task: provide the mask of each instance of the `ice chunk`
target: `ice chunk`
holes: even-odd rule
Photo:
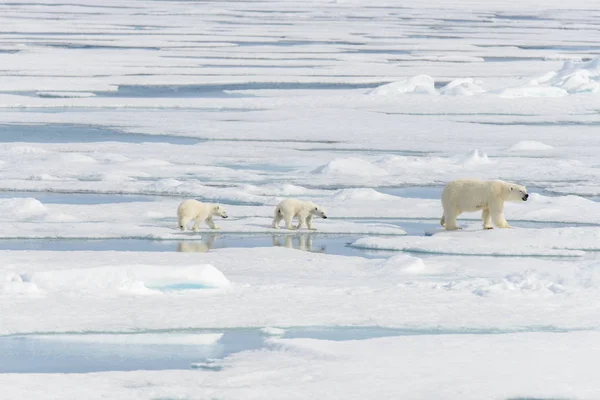
[[[475,149],[468,155],[462,160],[462,164],[467,167],[480,165],[485,164],[492,164],[485,152],[480,153],[478,149]]]
[[[13,295],[19,294],[26,295],[34,295],[42,293],[37,285],[25,279],[25,281],[21,275],[11,271],[10,271],[3,273],[3,277],[0,273],[0,294]]]
[[[21,219],[39,216],[46,214],[48,211],[45,205],[44,205],[38,200],[34,198],[12,198],[7,199],[0,199],[0,214],[15,216],[20,219]]]
[[[512,151],[541,151],[552,150],[555,148],[551,146],[538,141],[521,141],[516,144],[512,146],[507,150]]]
[[[422,259],[404,254],[399,254],[401,255],[393,256],[385,260],[380,263],[380,267],[384,270],[393,269],[399,271],[410,273],[422,273],[425,269],[425,264]]]
[[[282,336],[284,335],[286,331],[284,329],[273,327],[263,327],[262,329],[261,327],[261,332],[266,335],[273,336]]]
[[[417,237],[411,236],[388,238],[382,238],[368,237],[359,239],[352,244],[353,247],[371,249],[404,251],[420,253],[441,254],[492,256],[551,256],[580,257],[585,254],[584,250],[593,251],[600,250],[600,230],[593,228],[564,228],[530,229],[495,229],[491,231],[478,230],[448,231],[441,232],[429,237]]]
[[[355,188],[351,189],[342,189],[338,190],[334,193],[332,197],[337,201],[371,201],[384,200],[384,199],[392,201],[392,200],[396,200],[396,197],[394,196],[382,193],[370,188]]]
[[[41,271],[27,275],[27,281],[35,284],[40,288],[48,292],[56,292],[73,293],[84,292],[103,293],[107,295],[112,295],[116,292],[121,292],[137,294],[154,294],[155,290],[171,285],[185,283],[191,283],[210,288],[223,288],[229,286],[230,282],[221,271],[209,264],[194,266],[175,266],[167,267],[147,265],[110,266],[80,269]]]
[[[600,57],[592,60],[584,62],[580,62],[569,60],[565,62],[560,70],[547,73],[540,77],[532,80],[525,86],[501,90],[499,93],[501,97],[511,98],[520,97],[560,97],[572,94],[588,92],[596,92],[600,91]]]
[[[481,81],[477,81],[471,78],[465,78],[463,79],[456,79],[444,86],[440,90],[440,94],[446,95],[463,96],[470,96],[479,93],[485,92],[481,85],[482,83]]]
[[[379,177],[387,175],[387,171],[365,160],[352,157],[347,158],[341,158],[335,159],[326,164],[314,169],[312,173],[330,176],[358,176],[362,177],[379,176]]]
[[[433,77],[426,75],[418,75],[413,77],[383,85],[375,88],[369,91],[368,94],[374,96],[391,96],[400,95],[408,93],[430,94],[435,95],[437,92],[434,85],[435,83]]]

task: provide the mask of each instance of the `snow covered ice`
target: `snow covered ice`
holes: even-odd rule
[[[356,399],[598,399],[600,268],[600,136],[600,49],[594,1],[525,1],[480,2],[328,0],[243,2],[129,1],[42,2],[13,1],[0,4],[0,385],[5,397],[28,399],[305,399],[309,398]],[[526,185],[531,196],[525,204],[506,204],[505,215],[514,229],[483,231],[479,212],[460,215],[461,232],[444,232],[440,227],[442,186],[456,178],[501,179]],[[308,199],[326,208],[330,218],[314,222],[318,232],[271,229],[275,205],[284,198]],[[217,231],[179,232],[176,219],[177,205],[186,198],[223,204],[229,215]]]

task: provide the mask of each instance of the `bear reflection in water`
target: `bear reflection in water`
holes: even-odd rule
[[[192,241],[185,241],[179,242],[177,249],[178,252],[206,252],[215,246],[215,241],[218,235],[203,235],[203,238],[206,237],[206,239],[201,241],[196,240]]]
[[[301,234],[299,235],[292,235],[280,236],[274,235],[272,240],[273,246],[277,247],[281,247],[292,248],[305,251],[321,253],[325,253],[325,246],[321,246],[317,248],[313,248],[313,239],[312,235],[306,234]]]
[[[178,243],[177,252],[206,252],[214,248],[231,248],[238,247],[242,248],[259,247],[281,247],[292,248],[304,251],[325,253],[325,245],[317,246],[313,246],[313,235],[307,234],[281,235],[272,235],[269,241],[269,236],[239,237],[231,237],[233,236],[222,237],[222,235],[214,234],[209,235],[205,233],[202,240],[182,241]]]

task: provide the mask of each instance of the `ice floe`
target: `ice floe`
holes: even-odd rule
[[[430,237],[376,238],[362,238],[353,243],[352,246],[372,249],[405,251],[417,253],[492,256],[544,256],[581,257],[585,255],[585,251],[600,251],[600,228],[587,228],[583,228],[513,229],[496,229],[492,230],[439,232]]]

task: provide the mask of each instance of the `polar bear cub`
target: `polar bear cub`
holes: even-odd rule
[[[205,221],[208,226],[213,229],[220,229],[213,221],[213,216],[220,216],[223,218],[227,218],[228,216],[224,208],[218,204],[202,203],[193,199],[189,199],[182,202],[177,209],[178,223],[180,230],[185,230],[189,221],[194,221],[193,231],[197,232],[202,221]]]
[[[305,224],[309,230],[316,230],[312,225],[313,216],[317,216],[326,219],[327,217],[325,210],[319,206],[310,201],[305,201],[294,199],[287,199],[282,201],[276,206],[272,226],[274,229],[279,229],[280,220],[284,220],[286,228],[290,230],[295,229],[299,229]],[[296,217],[298,221],[298,225],[293,227],[292,222],[294,217]]]
[[[527,201],[529,195],[525,186],[498,180],[487,181],[470,179],[462,179],[450,182],[443,190],[442,197],[443,215],[441,219],[441,224],[447,230],[453,230],[460,229],[456,224],[457,217],[464,212],[482,211],[483,229],[493,229],[492,224],[500,228],[510,228],[504,216],[504,201],[516,202]]]

